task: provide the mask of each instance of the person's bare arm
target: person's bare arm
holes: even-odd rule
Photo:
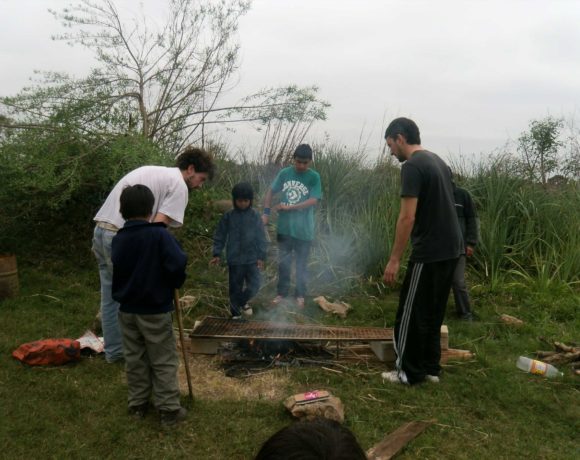
[[[276,210],[281,211],[289,211],[303,209],[313,206],[316,206],[318,202],[318,198],[310,198],[304,201],[293,205],[283,204],[281,203],[276,206]]]
[[[264,212],[262,215],[262,221],[264,225],[268,225],[269,219],[269,215],[272,199],[273,194],[271,188],[269,188],[264,197]]]
[[[162,213],[157,213],[154,218],[152,222],[162,222],[169,226],[169,225],[172,220],[170,217]]]
[[[391,285],[395,283],[396,277],[400,267],[400,262],[408,242],[415,221],[415,217],[418,199],[415,197],[403,197],[401,201],[400,213],[397,221],[395,238],[389,261],[385,269],[383,278],[386,283]]]

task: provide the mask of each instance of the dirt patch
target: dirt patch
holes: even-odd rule
[[[282,401],[288,394],[290,386],[290,380],[287,372],[282,369],[267,370],[259,374],[244,378],[231,378],[226,376],[218,358],[214,356],[190,355],[188,357],[194,398],[213,400],[278,400]],[[178,376],[181,393],[187,396],[188,392],[187,378],[180,350],[180,364]]]

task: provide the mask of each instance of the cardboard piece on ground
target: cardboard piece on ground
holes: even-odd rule
[[[500,314],[500,319],[503,323],[516,326],[520,326],[524,324],[524,322],[520,319],[510,315],[504,314]]]
[[[187,309],[193,307],[197,300],[195,296],[188,295],[181,297],[179,300],[179,304],[182,309]]]
[[[344,423],[344,407],[340,399],[334,396],[328,392],[323,390],[318,390],[314,392],[309,392],[288,397],[284,402],[284,406],[289,410],[294,417],[302,419],[310,420],[318,417],[322,417]],[[323,397],[308,398],[308,394],[317,394]],[[307,400],[307,403],[302,402]]]
[[[308,404],[313,402],[325,400],[330,397],[330,392],[323,390],[316,390],[308,392],[297,394],[293,396],[296,404],[300,405],[301,404]]]
[[[88,330],[81,337],[76,340],[80,343],[80,349],[89,348],[97,353],[101,353],[104,352],[104,341],[102,337],[97,337],[92,331]]]
[[[388,435],[376,445],[367,451],[368,460],[388,460],[392,458],[408,443],[424,431],[427,427],[434,422],[414,421],[403,425]]]
[[[323,296],[318,296],[312,300],[319,305],[321,309],[326,312],[335,314],[342,318],[346,318],[348,311],[353,308],[351,305],[345,302],[340,301],[334,302],[330,302]]]

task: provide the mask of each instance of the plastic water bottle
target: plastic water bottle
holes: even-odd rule
[[[535,374],[542,375],[548,377],[559,377],[563,375],[563,373],[558,371],[559,370],[552,365],[538,360],[531,359],[523,356],[520,356],[517,361],[517,367],[522,370],[530,373]]]

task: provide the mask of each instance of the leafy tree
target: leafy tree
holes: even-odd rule
[[[567,139],[567,146],[568,150],[567,155],[563,162],[562,169],[561,167],[562,172],[566,178],[571,179],[577,182],[580,182],[580,132],[574,125],[574,120],[567,122],[570,133]]]
[[[136,132],[173,152],[180,150],[185,144],[204,140],[206,125],[250,121],[267,125],[272,119],[293,123],[298,116],[306,124],[325,118],[327,104],[316,99],[317,87],[299,88],[291,86],[260,91],[229,108],[218,104],[238,66],[239,45],[235,41],[238,19],[250,9],[250,0],[197,1],[189,0],[169,0],[168,19],[159,27],[145,13],[127,22],[112,0],[81,0],[80,4],[52,13],[70,32],[53,38],[66,41],[72,45],[81,45],[93,52],[99,65],[86,78],[76,79],[57,73],[47,73],[36,86],[26,88],[17,96],[0,100],[18,122],[11,127],[53,128],[71,124],[80,131],[95,135]]]
[[[522,133],[518,140],[518,150],[521,154],[523,171],[529,179],[540,181],[539,182],[546,187],[548,176],[558,168],[558,160],[557,156],[559,148],[563,145],[559,139],[560,131],[563,126],[563,120],[547,117],[541,120],[532,120],[529,125],[529,131]]]

